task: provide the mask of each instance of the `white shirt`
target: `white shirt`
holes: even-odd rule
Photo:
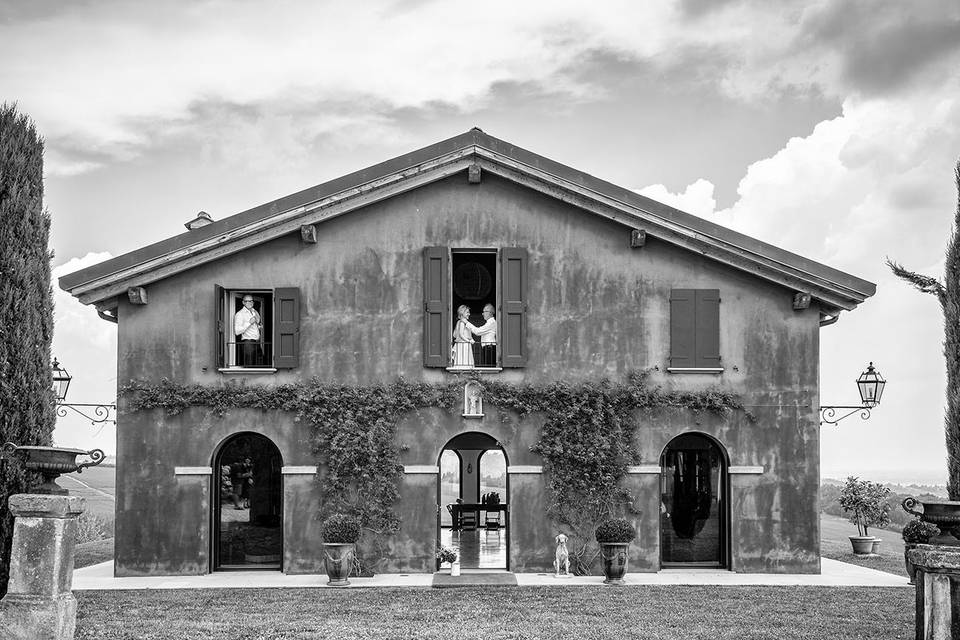
[[[235,314],[234,333],[242,339],[247,340],[259,340],[260,336],[260,314],[255,310],[244,307]]]
[[[495,318],[491,317],[481,326],[479,327],[469,324],[471,331],[476,335],[480,336],[481,346],[486,344],[493,345],[497,344],[497,323]]]

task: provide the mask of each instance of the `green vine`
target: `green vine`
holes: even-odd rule
[[[394,508],[403,471],[399,456],[406,447],[397,441],[397,424],[405,413],[431,407],[451,410],[461,402],[463,379],[443,384],[413,383],[400,379],[389,385],[356,386],[334,385],[316,380],[266,387],[230,383],[215,387],[178,384],[165,379],[155,385],[136,380],[120,389],[134,411],[160,409],[174,416],[191,407],[206,407],[218,416],[233,408],[289,411],[312,426],[312,448],[318,465],[317,484],[322,506],[319,518],[342,512],[355,516],[372,535],[375,549],[365,561],[365,569],[374,569],[383,555],[386,538],[400,530],[401,522]],[[545,385],[516,385],[476,378],[483,388],[484,402],[523,418],[537,412],[545,417],[538,440],[530,450],[543,458],[550,497],[546,515],[569,528],[580,544],[571,552],[576,571],[586,573],[597,556],[592,529],[605,518],[630,514],[634,497],[619,484],[628,466],[639,461],[633,444],[636,427],[635,411],[663,407],[678,407],[721,414],[745,409],[735,395],[717,389],[695,392],[669,392],[648,385],[646,372],[631,374],[625,383],[597,382],[576,383],[556,382]]]

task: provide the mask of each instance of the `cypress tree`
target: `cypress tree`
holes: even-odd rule
[[[958,200],[951,237],[947,245],[944,276],[942,280],[907,270],[899,264],[888,259],[887,264],[896,276],[909,283],[919,291],[936,296],[943,312],[945,333],[944,350],[947,378],[945,420],[945,435],[948,471],[947,486],[949,500],[960,501],[960,161],[955,169],[955,179],[958,192]]]
[[[17,112],[16,105],[4,103],[0,108],[0,443],[11,441],[21,445],[50,445],[55,420],[50,351],[53,328],[53,313],[50,266],[51,256],[48,247],[50,216],[43,208],[43,142],[30,118]],[[0,465],[0,595],[6,594],[13,524],[7,503],[10,495],[29,491],[36,486],[33,474],[26,474],[18,461],[4,460]]]

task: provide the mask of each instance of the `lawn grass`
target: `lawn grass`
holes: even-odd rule
[[[75,569],[93,565],[108,561],[113,560],[114,550],[114,538],[108,538],[77,544],[75,548]]]
[[[430,589],[266,589],[76,592],[79,605],[76,640],[146,638],[176,640],[301,640],[327,638],[482,638],[593,639],[597,638],[720,639],[888,639],[913,637],[914,591],[894,588],[660,586],[630,587],[557,587]]]
[[[837,540],[821,539],[821,555],[824,557],[902,576],[907,577],[904,558],[902,553],[895,553],[882,547],[879,554],[867,556],[860,556],[852,553],[851,546],[848,540],[839,541]]]

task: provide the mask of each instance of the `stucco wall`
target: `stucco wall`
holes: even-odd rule
[[[738,571],[819,571],[817,382],[819,309],[792,310],[792,292],[650,237],[642,249],[629,248],[630,229],[487,174],[479,186],[456,176],[318,225],[318,244],[303,244],[295,233],[158,282],[146,283],[150,303],[140,307],[119,299],[118,382],[169,379],[215,385],[224,381],[214,362],[214,284],[230,288],[299,287],[302,297],[299,369],[243,378],[246,385],[270,385],[313,377],[355,385],[397,379],[445,381],[453,374],[422,367],[422,252],[425,245],[464,248],[526,247],[529,257],[528,366],[496,374],[503,381],[536,383],[554,380],[622,379],[630,370],[654,368],[650,382],[669,388],[696,389],[718,386],[738,394],[757,418],[696,416],[683,409],[638,415],[638,444],[644,464],[655,465],[669,438],[686,431],[706,432],[724,445],[732,465],[764,466],[762,475],[730,476],[731,568]],[[285,465],[312,465],[308,427],[286,414],[237,409],[220,418],[200,409],[169,417],[157,411],[131,413],[121,399],[118,426],[117,574],[195,573],[209,570],[209,485],[174,475],[174,466],[211,465],[217,446],[232,433],[251,430],[269,437],[279,448]],[[443,444],[459,432],[479,429],[502,441],[510,465],[542,465],[528,449],[536,440],[540,417],[504,422],[488,404],[484,420],[463,420],[457,412],[426,411],[401,419],[398,439],[409,446],[403,464],[435,465]],[[670,288],[719,288],[722,375],[668,374]],[[554,529],[542,515],[546,487],[542,475],[510,473],[511,569],[544,571],[552,562]],[[396,570],[431,570],[436,533],[436,475],[410,475],[401,486],[404,531],[393,541]],[[316,503],[310,478],[284,476],[284,568],[289,571],[313,571],[322,557],[312,516]],[[659,476],[632,475],[624,480],[643,494],[633,568],[658,569],[657,504],[648,497]]]

